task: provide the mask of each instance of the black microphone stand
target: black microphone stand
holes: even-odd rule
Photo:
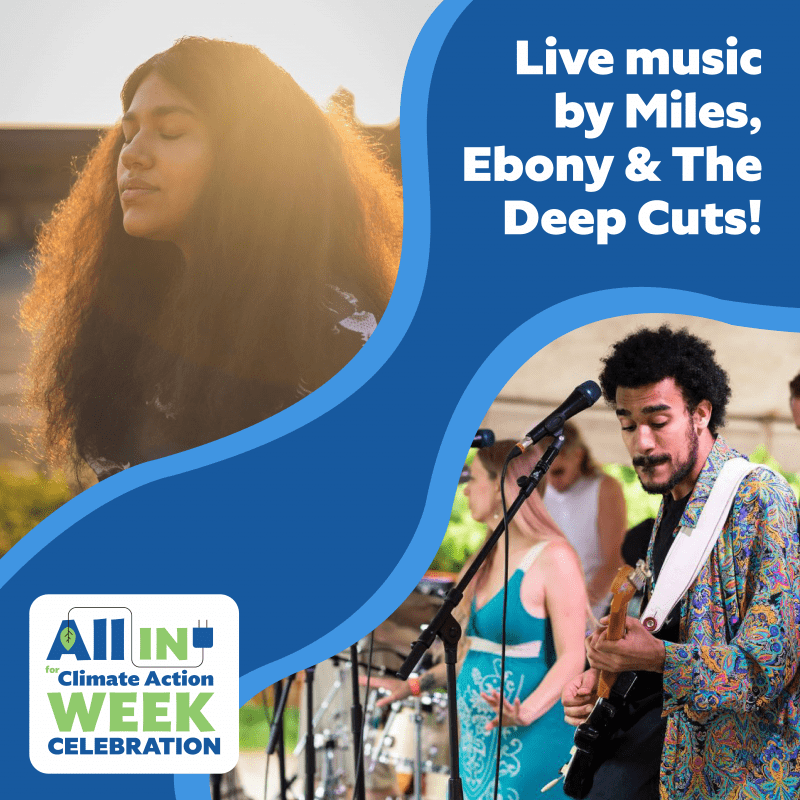
[[[215,774],[211,776],[211,796],[212,800],[221,800],[221,792],[222,774]]]
[[[305,800],[314,800],[315,788],[314,783],[315,779],[316,753],[314,739],[314,729],[313,718],[314,714],[313,693],[313,682],[315,670],[315,665],[305,669],[307,716],[306,727],[307,733],[305,747]]]
[[[363,722],[364,714],[360,699],[360,693],[358,673],[358,658],[357,643],[350,646],[352,692],[353,696],[353,703],[351,709],[351,721],[354,750],[355,766],[356,770],[355,779],[354,800],[365,800],[365,782],[363,748]]]
[[[287,789],[285,757],[284,726],[284,713],[291,686],[295,678],[294,673],[288,677],[285,687],[282,679],[277,681],[273,688],[275,708],[271,735],[266,752],[268,757],[274,753],[277,747],[278,753],[280,793],[281,800],[286,800],[287,794]]]
[[[413,644],[409,655],[397,673],[398,678],[405,680],[425,653],[432,645],[437,634],[443,642],[447,669],[448,715],[450,757],[449,800],[463,800],[463,790],[460,776],[458,750],[458,722],[456,696],[456,668],[458,645],[462,632],[460,625],[451,614],[462,598],[464,591],[501,537],[505,530],[505,519],[501,521],[487,540],[462,578],[447,594],[445,601],[428,626]],[[517,497],[508,510],[506,517],[509,522],[536,488],[554,461],[564,442],[563,433],[560,429],[552,434],[555,438],[529,476],[520,478],[518,482],[520,489]]]

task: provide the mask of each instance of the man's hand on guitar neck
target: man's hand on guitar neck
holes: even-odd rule
[[[606,639],[606,628],[603,627],[588,636],[586,640],[586,650],[589,663],[592,668],[615,673],[626,671],[649,671],[662,673],[665,661],[665,644],[647,631],[639,620],[629,616],[626,620],[626,629],[624,637],[613,642]],[[608,618],[602,618],[601,623],[606,622]]]

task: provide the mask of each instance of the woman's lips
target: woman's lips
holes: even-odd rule
[[[158,191],[156,188],[132,187],[123,190],[120,196],[122,201],[133,202],[147,197]]]

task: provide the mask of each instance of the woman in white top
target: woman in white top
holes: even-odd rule
[[[621,562],[621,546],[626,528],[626,508],[621,486],[614,478],[603,473],[594,461],[576,426],[568,421],[564,427],[565,445],[549,471],[544,498],[545,505],[558,526],[565,534],[575,549],[583,566],[590,604],[593,612],[598,618],[605,613],[610,586]]]

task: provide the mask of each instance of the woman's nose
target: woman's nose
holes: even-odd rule
[[[124,144],[120,154],[120,163],[127,169],[132,169],[136,167],[146,169],[152,166],[153,162],[152,152],[145,135],[140,131],[126,144]]]

